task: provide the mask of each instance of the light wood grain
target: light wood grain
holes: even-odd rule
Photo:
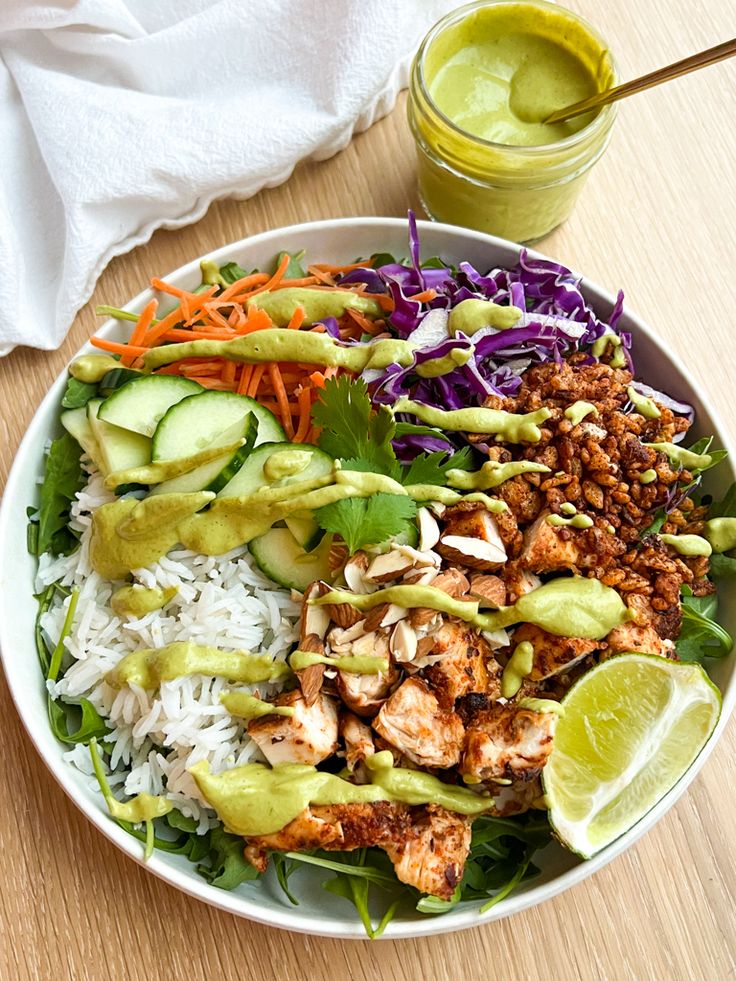
[[[705,979],[715,981],[736,976],[736,852],[733,815],[736,810],[736,732],[732,724],[688,794],[644,840],[588,881],[543,906],[504,921],[451,936],[399,943],[344,943],[271,931],[192,901],[133,864],[89,826],[48,775],[23,732],[5,688],[0,683],[0,979],[81,979],[256,978],[392,981],[396,979]],[[573,218],[541,247],[612,290],[624,285],[628,301],[687,361],[697,382],[707,387],[735,437],[733,410],[733,337],[736,302],[736,67],[727,63],[622,104],[613,144],[593,175]],[[22,434],[47,386],[95,327],[93,303],[125,301],[154,273],[163,273],[219,245],[268,228],[303,220],[364,214],[399,215],[416,202],[413,155],[402,102],[394,113],[330,161],[300,167],[287,184],[246,202],[218,202],[196,226],[175,232],[157,232],[149,244],[110,264],[59,352],[20,350],[0,363],[0,474],[3,482]],[[623,0],[568,3],[593,22],[610,41],[623,77],[631,77],[733,35],[733,0]]]

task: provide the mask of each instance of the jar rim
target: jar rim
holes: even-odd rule
[[[619,80],[617,65],[607,42],[586,19],[551,0],[475,0],[451,11],[436,23],[425,36],[421,43],[414,60],[414,68],[422,95],[433,111],[448,127],[460,136],[478,145],[499,151],[510,151],[531,157],[548,153],[552,150],[565,150],[583,142],[600,130],[612,126],[617,110],[617,103],[610,103],[602,108],[589,124],[564,139],[553,143],[526,145],[500,143],[482,138],[461,127],[441,110],[430,94],[423,72],[425,56],[434,41],[448,28],[464,19],[471,13],[486,7],[507,6],[519,6],[542,7],[563,15],[578,23],[598,42],[609,57],[613,73],[613,81],[616,85]]]

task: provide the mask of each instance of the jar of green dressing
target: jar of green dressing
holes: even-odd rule
[[[616,68],[604,41],[582,18],[546,0],[485,0],[463,6],[440,21],[424,39],[412,66],[408,107],[409,123],[417,145],[419,194],[430,218],[476,229],[527,244],[545,236],[569,216],[588,173],[608,145],[616,110],[615,104],[562,123],[549,124],[542,122],[551,112],[602,91],[616,83]]]

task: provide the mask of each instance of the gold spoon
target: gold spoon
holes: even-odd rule
[[[542,122],[553,123],[570,119],[602,106],[612,103],[631,95],[736,55],[736,38],[693,55],[640,77],[606,90],[588,98],[551,113]]]

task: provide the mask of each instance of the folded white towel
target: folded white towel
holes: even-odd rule
[[[157,227],[176,228],[199,219],[215,197],[247,197],[287,179],[296,163],[308,157],[326,158],[345,146],[354,131],[364,129],[390,110],[406,78],[409,59],[428,27],[456,4],[450,0],[142,0],[63,0],[47,4],[23,0],[4,0],[0,6],[0,328],[0,355],[19,343],[49,350],[58,346],[109,259],[147,240]]]

